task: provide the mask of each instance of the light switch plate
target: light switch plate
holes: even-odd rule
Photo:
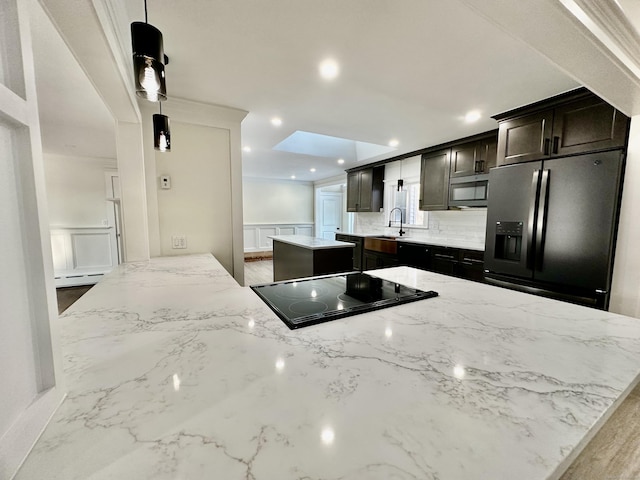
[[[161,177],[160,175],[160,187],[163,189],[170,189],[171,187],[171,181],[170,176],[166,175],[162,175]]]
[[[171,238],[172,249],[186,249],[187,247],[186,236],[184,235],[173,235]]]

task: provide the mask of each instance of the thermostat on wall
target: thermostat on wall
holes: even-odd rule
[[[171,181],[170,176],[166,175],[162,175],[161,177],[160,175],[160,185],[162,189],[170,189],[171,187]]]

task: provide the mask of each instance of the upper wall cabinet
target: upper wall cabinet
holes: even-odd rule
[[[383,197],[384,165],[379,167],[367,168],[348,172],[347,179],[347,212],[378,212],[383,206]]]
[[[536,104],[510,111],[493,117],[499,121],[498,150],[497,166],[539,160],[547,158],[623,147],[626,142],[629,120],[626,116],[607,103],[584,88],[581,88]]]
[[[421,165],[420,193],[419,206],[420,210],[446,210],[448,206],[449,184],[451,149],[448,149],[422,154]]]
[[[453,146],[451,152],[451,159],[450,176],[453,178],[457,177],[489,173],[489,169],[496,166],[497,154],[497,136],[494,135],[488,138]]]
[[[436,146],[423,153],[421,165],[421,192],[419,206],[420,210],[445,210],[451,207],[470,206],[486,206],[487,182],[486,178],[490,168],[496,166],[497,152],[497,130],[496,130]]]

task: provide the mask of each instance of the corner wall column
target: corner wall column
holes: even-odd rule
[[[116,122],[117,163],[120,180],[123,231],[124,257],[125,262],[146,260],[150,259],[147,213],[146,188],[144,164],[142,125],[138,123]]]

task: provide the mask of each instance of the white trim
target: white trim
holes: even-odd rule
[[[275,235],[299,235],[314,236],[314,224],[309,221],[304,223],[282,223],[246,224],[243,226],[244,232],[244,253],[271,251],[273,248],[273,241],[268,237]]]

